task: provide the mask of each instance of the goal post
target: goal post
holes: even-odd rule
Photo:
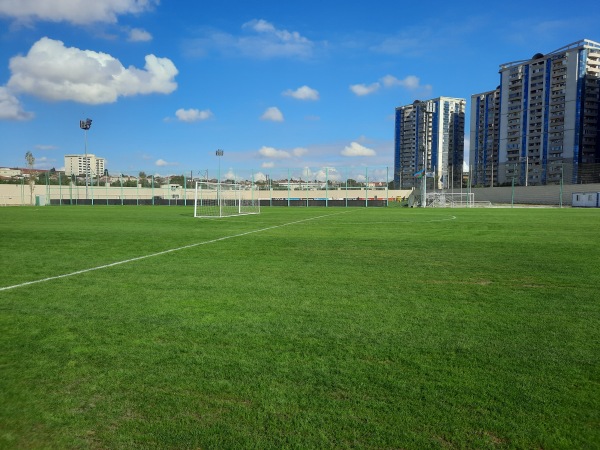
[[[195,185],[194,210],[194,217],[203,218],[214,218],[243,215],[260,213],[260,203],[257,193],[253,184],[248,186],[239,184],[203,182],[197,181]]]
[[[440,192],[427,193],[427,206],[434,207],[448,207],[452,208],[463,207],[469,208],[475,206],[474,193],[450,193],[442,191]]]

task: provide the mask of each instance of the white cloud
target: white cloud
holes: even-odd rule
[[[242,29],[249,29],[258,33],[258,36],[242,39],[238,42],[247,50],[258,50],[263,57],[277,57],[286,56],[305,57],[310,56],[313,46],[312,42],[295,31],[291,32],[287,30],[278,29],[272,24],[262,19],[256,19],[243,24]]]
[[[278,150],[272,147],[263,146],[258,152],[261,157],[271,158],[274,159],[286,159],[291,157],[290,153],[282,150]]]
[[[12,74],[7,86],[17,92],[23,92],[49,100],[61,101],[68,100],[89,104],[113,103],[121,96],[157,93],[169,94],[178,87],[173,78],[178,74],[178,70],[168,58],[159,58],[154,55],[147,55],[144,70],[131,66],[125,68],[120,61],[110,55],[89,50],[83,50],[73,47],[65,47],[63,42],[44,37],[33,45],[26,56],[18,56],[11,58],[9,65]]]
[[[350,89],[355,95],[359,96],[363,96],[371,94],[377,91],[380,87],[380,83],[376,82],[369,85],[361,84],[350,85]]]
[[[53,145],[45,145],[39,144],[34,147],[38,150],[46,151],[51,150],[55,150],[59,148]]]
[[[431,85],[421,85],[420,80],[417,76],[411,75],[406,76],[404,79],[400,79],[388,74],[380,79],[380,80],[369,85],[361,84],[351,85],[350,88],[357,96],[363,96],[371,94],[379,90],[382,86],[385,88],[401,87],[412,92],[418,91],[425,95],[429,95],[432,89]]]
[[[151,41],[152,39],[152,35],[148,32],[142,29],[136,28],[134,28],[129,31],[129,35],[128,40],[132,42],[144,42]]]
[[[32,119],[35,115],[30,112],[26,112],[17,97],[11,94],[7,88],[0,86],[0,120],[18,120],[20,121]]]
[[[206,56],[210,51],[215,51],[229,55],[261,59],[284,58],[295,58],[306,59],[312,56],[316,44],[296,32],[277,28],[272,24],[262,19],[257,19],[242,24],[243,35],[238,36],[214,30],[207,31],[206,36],[188,41],[186,50],[189,55],[196,56]]]
[[[263,173],[261,172],[257,172],[253,174],[253,178],[255,182],[258,181],[259,181],[263,182],[267,180],[267,176]]]
[[[178,165],[178,163],[176,162],[168,162],[162,159],[158,159],[155,163],[155,165],[159,167],[172,166]]]
[[[319,93],[317,90],[313,89],[305,85],[295,90],[289,89],[283,92],[283,95],[286,96],[292,97],[299,100],[315,100],[313,101],[319,100]]]
[[[282,112],[276,107],[270,107],[265,110],[265,111],[260,118],[262,119],[260,120],[279,122],[283,122],[284,118]]]
[[[263,168],[273,168],[275,165],[275,163],[273,162],[265,162],[260,166]]]
[[[305,148],[297,147],[299,148],[295,148],[292,150],[292,154],[296,157],[300,157],[308,153],[308,150]]]
[[[377,156],[375,151],[360,144],[356,142],[352,142],[350,145],[345,147],[341,152],[342,156],[352,157],[371,156]]]
[[[187,109],[188,110],[182,109],[178,109],[175,114],[177,118],[181,121],[186,122],[193,122],[206,120],[212,117],[213,113],[209,110]]]
[[[35,21],[68,22],[76,24],[87,24],[96,22],[117,23],[117,15],[128,14],[136,14],[151,10],[160,0],[62,0],[58,1],[38,0],[1,0],[0,5],[0,16],[5,16],[26,22]]]
[[[407,76],[404,80],[400,80],[392,75],[387,75],[381,78],[382,82],[385,87],[403,86],[405,85],[414,86],[414,85],[418,86],[419,82],[418,78],[414,76]]]
[[[236,180],[240,178],[238,177],[236,177],[236,175],[233,169],[229,168],[226,172],[221,175],[221,179],[224,180]]]
[[[315,180],[322,181],[342,181],[342,174],[339,173],[335,167],[323,167],[317,171],[312,175]]]

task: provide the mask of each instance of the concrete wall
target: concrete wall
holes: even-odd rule
[[[560,185],[548,185],[546,186],[528,186],[530,187],[518,186],[514,186],[514,204],[520,204],[545,205],[560,205]],[[511,200],[513,196],[513,188],[509,186],[507,187],[479,188],[474,188],[470,191],[474,193],[474,201],[488,201],[494,204],[511,204]],[[570,206],[572,202],[572,194],[578,192],[595,192],[600,191],[600,184],[582,184],[578,185],[563,185],[562,194],[562,202],[563,206]]]
[[[58,204],[108,204],[119,204],[121,199],[130,204],[134,200],[143,200],[144,205],[150,203],[153,198],[168,199],[178,199],[178,203],[185,199],[189,202],[193,202],[194,196],[194,189],[178,189],[174,190],[167,186],[151,188],[88,186],[87,195],[85,186],[53,186],[35,185],[32,198],[29,184],[14,185],[8,184],[0,184],[0,206],[35,205],[37,196],[45,198],[47,203]],[[278,190],[243,191],[243,198],[268,199],[286,199],[327,198],[333,200],[364,198],[367,196],[371,199],[385,199],[386,195],[391,199],[406,197],[410,196],[411,190],[399,190],[351,189],[347,190],[343,189],[317,190]]]
[[[111,204],[120,203],[120,200],[152,200],[152,198],[171,199],[178,195],[179,201],[186,199],[192,203],[194,196],[194,189],[182,189],[175,191],[165,187],[148,188],[88,187],[87,200],[85,187],[55,186],[35,185],[32,199],[29,185],[0,184],[0,206],[36,204],[36,195],[45,198],[48,203],[83,204],[97,203],[102,205],[108,199]],[[389,199],[406,198],[411,194],[411,190],[375,190],[334,189],[326,191],[322,190],[289,190],[289,198],[299,199],[314,198],[327,198],[333,200],[364,198],[368,195],[369,199],[386,199],[386,193]],[[514,186],[514,204],[560,205],[560,185],[548,185],[546,186]],[[513,188],[509,187],[472,188],[476,202],[488,201],[494,204],[510,204],[513,197]],[[563,185],[562,205],[567,206],[571,205],[573,192],[600,192],[600,184],[586,184],[582,185]],[[244,198],[273,199],[288,199],[288,190],[265,191],[244,191]],[[464,188],[462,192],[468,192]]]

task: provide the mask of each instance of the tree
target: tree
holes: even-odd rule
[[[31,152],[27,150],[25,157],[29,171],[29,176],[28,180],[30,187],[30,204],[34,204],[33,198],[34,194],[35,184],[35,180],[36,174],[33,169],[35,162],[35,158]]]
[[[349,178],[346,182],[348,187],[360,187],[364,186],[364,183],[360,183],[353,179]]]
[[[182,175],[173,175],[175,176],[171,176],[169,180],[169,184],[177,184],[181,186],[183,186],[184,182],[184,176]]]

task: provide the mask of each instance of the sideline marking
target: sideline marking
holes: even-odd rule
[[[396,220],[392,221],[362,222],[343,222],[339,225],[359,225],[382,224],[388,224],[392,225],[400,223],[418,224],[435,222],[439,222],[456,220],[457,216],[452,215],[444,218],[426,220],[422,221],[418,220]]]
[[[120,265],[170,253],[203,245],[210,244],[229,239],[248,235],[269,230],[274,229],[331,216],[352,212],[352,210],[336,213],[323,215],[282,224],[245,232],[233,235],[217,238],[210,240],[183,246],[133,258],[73,272],[69,273],[26,282],[10,286],[0,287],[0,291],[8,290],[35,284],[54,280],[64,278]]]

